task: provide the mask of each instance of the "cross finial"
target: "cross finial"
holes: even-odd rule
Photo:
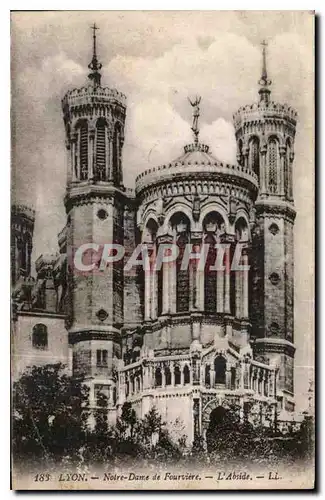
[[[193,110],[193,123],[191,128],[194,134],[194,142],[196,146],[198,143],[199,128],[198,127],[198,121],[200,114],[200,110],[199,105],[201,101],[201,97],[197,95],[193,103],[189,97],[188,99],[191,105],[194,109]]]
[[[268,103],[269,101],[269,97],[270,91],[268,87],[272,82],[268,78],[267,72],[266,55],[266,47],[268,46],[268,42],[264,39],[261,43],[262,47],[262,70],[261,79],[259,80],[259,84],[261,87],[260,91],[259,89],[260,96],[260,100]]]
[[[102,64],[98,62],[96,48],[96,32],[99,28],[97,27],[95,23],[90,27],[93,31],[93,55],[91,63],[87,66],[93,71],[88,76],[90,80],[92,80],[95,86],[100,86],[101,75],[98,71],[102,68]]]

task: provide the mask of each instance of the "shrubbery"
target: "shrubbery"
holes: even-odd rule
[[[56,466],[58,463],[73,467],[86,467],[90,464],[118,465],[127,461],[139,465],[140,460],[146,463],[161,463],[198,461],[204,463],[231,463],[242,462],[274,463],[302,459],[311,459],[313,452],[312,448],[313,424],[307,417],[299,431],[284,435],[272,428],[267,429],[258,423],[238,420],[238,408],[230,408],[215,428],[211,426],[207,434],[207,450],[201,437],[196,438],[189,450],[185,433],[176,443],[155,407],[148,412],[143,419],[139,419],[130,403],[124,403],[120,417],[114,426],[109,426],[107,420],[106,402],[104,397],[94,415],[96,424],[93,429],[89,429],[88,390],[81,382],[65,374],[63,364],[55,364],[29,369],[13,386],[13,416],[12,421],[13,457],[16,465],[23,464],[25,468],[36,468],[39,463]],[[176,422],[175,426],[180,435],[180,422]]]

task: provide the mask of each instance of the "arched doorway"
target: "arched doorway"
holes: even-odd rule
[[[211,413],[209,423],[206,434],[206,441],[208,454],[209,453],[216,451],[223,447],[228,439],[231,432],[234,431],[236,422],[236,416],[233,412],[226,408],[222,406],[217,406]]]

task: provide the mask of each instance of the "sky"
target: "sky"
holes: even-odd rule
[[[236,162],[236,150],[232,114],[241,106],[256,101],[261,68],[261,40],[268,40],[268,72],[272,82],[272,100],[293,106],[298,113],[294,168],[294,194],[297,213],[295,228],[295,333],[297,349],[295,379],[297,394],[305,395],[313,371],[307,367],[313,365],[314,233],[314,107],[313,15],[302,11],[195,11],[162,12],[74,11],[70,12],[15,12],[11,13],[12,119],[12,202],[28,204],[36,210],[33,261],[41,254],[58,251],[57,234],[65,225],[64,199],[67,163],[61,100],[68,90],[83,86],[87,81],[88,67],[92,54],[91,24],[97,23],[98,56],[103,65],[101,85],[117,89],[127,95],[127,111],[123,162],[124,182],[127,187],[134,187],[135,175],[150,167],[169,162],[180,155],[185,144],[192,141],[191,122],[192,109],[187,98],[201,94],[200,140],[209,145],[214,155],[222,161]],[[296,401],[302,408],[304,396]]]

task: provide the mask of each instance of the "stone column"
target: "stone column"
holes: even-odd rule
[[[284,146],[279,146],[280,166],[280,170],[278,167],[278,176],[279,188],[280,195],[284,196],[285,192],[285,161],[286,147]]]
[[[80,180],[80,165],[78,147],[78,133],[76,132],[72,134],[71,141],[71,161],[72,175],[72,179],[73,181],[78,180]]]
[[[292,171],[294,156],[294,152],[291,152],[289,156],[288,169],[288,197],[290,201],[293,201],[293,188]]]
[[[180,366],[181,374],[181,378],[180,376],[181,382],[181,386],[184,386],[184,366],[186,365],[182,364]]]
[[[151,309],[152,303],[151,305],[152,295],[151,275],[150,262],[150,250],[146,244],[143,244],[145,251],[143,252],[145,261],[144,270],[144,320],[148,322],[151,318]]]
[[[249,168],[249,164],[248,166],[249,160],[248,162],[249,158],[249,148],[246,146],[242,149],[244,161],[244,166],[245,168]]]
[[[107,155],[106,163],[107,171],[107,178],[109,181],[113,180],[113,128],[108,126],[107,131],[107,146],[108,144]]]
[[[193,411],[194,431],[194,439],[198,439],[200,436],[200,403],[199,399],[194,399],[193,402]]]
[[[161,367],[162,381],[162,387],[165,387],[166,385],[165,369],[165,366],[163,366]]]
[[[226,266],[224,278],[224,311],[225,313],[230,314],[230,274],[231,262],[230,247],[226,249],[225,258],[225,262]]]
[[[94,176],[94,150],[95,134],[95,130],[96,129],[92,128],[89,131],[89,138],[88,159],[88,178],[89,180],[93,180]]]
[[[171,386],[175,387],[175,376],[174,371],[175,365],[174,367],[174,362],[170,362],[170,366],[169,366],[171,374]]]
[[[167,262],[163,262],[162,265],[162,314],[169,314],[171,303],[176,304],[176,290],[174,290],[176,283],[176,275],[175,277],[176,270],[176,266],[175,262],[171,263]],[[158,244],[167,246],[173,243],[173,239],[170,235],[166,234],[158,237]]]
[[[231,367],[230,363],[227,363],[226,366],[226,389],[230,389],[231,387]]]
[[[210,382],[211,388],[214,388],[215,386],[215,373],[213,364],[210,364]]]
[[[223,270],[219,270],[221,271],[217,271],[217,312],[219,313],[223,313],[224,311],[224,301],[225,281],[225,271]]]
[[[246,318],[246,320],[249,316],[249,272],[248,270],[244,270],[242,271],[243,277],[243,282],[242,313],[242,317]],[[243,264],[246,268],[249,264],[248,257],[248,250],[247,248],[243,248]]]
[[[267,148],[266,143],[260,150],[260,182],[259,180],[260,188],[260,192],[261,194],[265,194],[267,189],[268,182],[266,168],[266,158]]]

